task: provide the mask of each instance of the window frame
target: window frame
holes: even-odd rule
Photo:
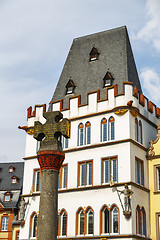
[[[105,157],[101,158],[101,185],[104,184],[102,185],[106,184],[110,184],[108,183],[112,180],[114,180],[113,172],[112,161],[115,160],[116,160],[116,175],[117,181],[114,182],[117,183],[118,183],[118,155],[114,156]],[[109,161],[109,174],[108,172],[109,177],[109,181],[107,182],[105,182],[105,170],[104,163],[105,161]]]
[[[17,177],[15,176],[14,175],[11,179],[11,184],[17,184]],[[15,183],[14,181],[15,179]]]
[[[102,206],[100,212],[100,235],[107,235],[120,234],[120,212],[119,208],[116,204],[112,204],[110,207],[110,209],[106,204]],[[113,216],[112,211],[113,213],[114,208],[116,208],[118,212],[118,230],[117,234],[115,231],[114,233],[112,229],[113,227]],[[104,212],[107,208],[109,218],[108,221],[108,233],[104,233],[104,228],[105,228],[104,224],[104,220],[101,218],[105,218],[103,216]]]
[[[160,194],[160,164],[156,164],[158,165],[154,165],[154,193],[156,193]],[[159,181],[158,178],[158,168],[159,170]]]
[[[84,137],[85,131],[84,133],[85,129],[84,131],[84,125],[81,121],[81,123],[79,123],[78,128],[78,133],[77,146],[81,147],[82,146],[84,145]],[[80,130],[83,129],[83,131]],[[82,140],[81,138],[82,136]]]
[[[31,239],[36,239],[38,230],[38,214],[35,212],[33,212],[30,217],[30,222],[29,237]],[[34,226],[34,219],[36,216],[37,220],[36,226]],[[32,235],[34,235],[33,232],[33,228],[35,231],[35,236]]]
[[[156,212],[156,240],[158,240],[160,236],[160,230],[159,232],[160,226],[160,212]]]
[[[7,232],[8,231],[9,219],[9,215],[3,216],[5,215],[2,215],[1,220],[1,231],[3,232]],[[5,219],[5,223],[3,223],[3,219]],[[3,226],[3,230],[2,228]],[[6,220],[7,220],[7,221],[6,222]]]
[[[34,193],[38,192],[39,194],[41,187],[41,169],[39,168],[35,168],[37,169],[33,169],[33,179],[32,190]],[[37,174],[39,171],[39,178],[38,187],[38,191],[37,188]]]
[[[89,236],[93,236],[94,234],[94,211],[90,206],[88,207],[87,208],[85,212],[85,235]],[[89,216],[89,212],[92,212],[92,226],[93,224],[92,229],[92,233],[88,233],[89,231],[89,218],[88,220]]]
[[[66,210],[64,209],[62,209],[58,215],[59,215],[58,224],[58,238],[59,236],[62,237],[67,237],[67,233],[68,219],[68,215]],[[65,213],[66,215],[66,228],[65,226],[66,230],[66,234],[64,235],[62,235],[63,229],[63,217]]]
[[[112,116],[110,116],[108,120],[108,141],[112,141],[115,140],[115,118]],[[113,118],[113,122],[112,120]],[[113,137],[112,135],[113,133]]]
[[[11,193],[10,192],[6,192],[4,195],[3,201],[6,202],[11,202]],[[9,200],[6,200],[6,197],[9,197]]]
[[[63,189],[61,190],[67,189],[68,179],[68,164],[63,164],[59,172],[59,184],[58,189],[60,190]],[[66,168],[66,187],[63,187],[64,173],[64,168]]]
[[[85,210],[81,207],[77,210],[76,215],[76,236],[85,236]],[[81,223],[80,225],[81,220],[80,222],[80,215],[82,211],[84,215],[83,228],[83,234],[80,234],[80,229]]]
[[[19,240],[19,238],[20,230],[17,230],[16,232],[16,236],[15,240]]]
[[[106,142],[108,140],[107,137],[108,133],[107,135],[108,131],[108,127],[107,120],[104,116],[104,118],[102,118],[101,123],[101,142]],[[106,129],[106,133],[104,130],[104,126]],[[106,139],[105,137],[106,135]],[[106,122],[103,122],[104,121]]]
[[[78,188],[83,187],[88,187],[93,186],[93,158],[92,160],[80,161],[78,161],[78,172],[77,177],[78,175],[77,182],[77,186]],[[92,164],[92,177],[91,175],[92,179],[92,184],[88,184],[90,176],[88,168],[89,164]],[[84,165],[84,185],[81,185],[81,166]]]
[[[144,161],[136,157],[135,158],[135,182],[140,185],[144,187],[145,186],[144,181]],[[137,162],[139,165],[138,169],[137,167]],[[142,173],[141,170],[141,165],[142,167]],[[138,183],[138,179],[139,177],[139,181]]]
[[[144,207],[139,207],[141,206],[137,205],[136,210],[136,233],[137,235],[146,236],[147,236],[146,229],[146,213]],[[145,231],[145,235],[143,233],[142,227]],[[142,224],[142,217],[144,217],[143,222]],[[144,216],[143,214],[144,212]]]
[[[85,124],[85,145],[87,145],[91,144],[91,125],[90,121],[87,121]],[[88,127],[87,125],[88,123]],[[89,133],[88,132],[89,129]],[[89,135],[89,138],[88,136]]]

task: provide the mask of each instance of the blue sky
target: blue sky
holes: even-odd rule
[[[36,104],[49,103],[52,96],[73,39],[74,38],[98,32],[125,25],[127,26],[132,47],[144,94],[158,106],[160,107],[160,67],[160,13],[160,0],[111,0],[81,0],[77,1],[73,0],[61,0],[57,1],[49,0],[16,0],[12,1],[6,0],[0,1],[0,102],[1,106],[0,127],[0,162],[5,161],[19,161],[24,157],[25,149],[25,131],[18,130],[18,126],[26,125],[26,111],[28,107]]]

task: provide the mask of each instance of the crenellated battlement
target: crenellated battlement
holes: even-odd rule
[[[50,102],[51,111],[60,111],[65,113],[65,117],[71,118],[81,117],[92,114],[100,113],[101,112],[114,111],[119,108],[131,108],[137,109],[138,113],[157,125],[157,120],[160,116],[160,108],[156,107],[156,105],[150,101],[143,94],[138,91],[137,87],[132,84],[134,83],[127,82],[123,82],[123,92],[118,95],[118,85],[115,85],[106,89],[106,98],[101,100],[99,90],[87,93],[87,101],[85,104],[81,104],[81,95],[75,96],[71,96],[68,101],[68,108],[63,108],[63,100],[61,99],[57,101]],[[41,114],[46,111],[46,105],[36,105],[32,113],[32,107],[28,107],[27,119],[38,116],[41,110]],[[126,103],[132,102],[131,107]]]

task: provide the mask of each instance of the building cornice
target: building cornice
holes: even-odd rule
[[[86,191],[90,190],[94,190],[108,188],[113,188],[108,184],[104,184],[102,185],[91,186],[85,187],[81,187],[66,189],[62,189],[64,190],[59,189],[58,192],[59,194],[69,192]],[[116,187],[124,186],[125,184],[133,186],[137,188],[146,192],[150,192],[151,191],[147,188],[131,181],[129,182],[116,183],[113,187],[115,186]],[[26,194],[20,196],[22,197],[27,197],[40,196],[40,192],[36,192],[37,193]]]

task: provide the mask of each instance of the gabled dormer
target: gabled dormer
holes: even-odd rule
[[[8,172],[11,173],[14,171],[14,168],[11,166],[10,165]]]
[[[69,94],[70,94],[74,93],[75,85],[73,81],[72,79],[71,81],[71,77],[66,85],[66,95]]]
[[[6,202],[10,202],[11,200],[11,193],[10,192],[6,192],[4,195],[3,201]]]
[[[11,184],[17,184],[17,181],[19,179],[15,176],[14,175],[11,179]]]
[[[108,87],[113,85],[113,80],[114,80],[110,72],[108,70],[103,79],[103,87]]]
[[[90,55],[90,61],[93,61],[98,60],[99,54],[100,54],[96,48],[94,47],[93,47],[89,55]]]

